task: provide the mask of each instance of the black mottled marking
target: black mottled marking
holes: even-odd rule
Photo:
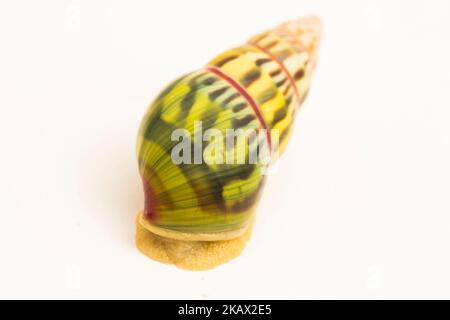
[[[205,75],[203,73],[199,73],[195,75],[189,80],[189,84],[192,86],[196,86],[197,84],[197,80]]]
[[[259,70],[255,69],[253,70],[252,70],[245,75],[242,80],[244,86],[246,87],[250,86],[253,82],[260,78],[261,74]]]
[[[245,180],[248,179],[254,170],[254,165],[252,164],[246,164],[241,166],[239,173],[238,171],[238,175],[241,180]]]
[[[236,105],[235,105],[232,110],[236,113],[244,109],[247,105],[246,103],[240,103]]]
[[[226,105],[227,104],[228,104],[235,99],[240,96],[240,93],[237,92],[231,95],[222,102]]]
[[[196,195],[199,205],[207,210],[209,208],[213,205],[223,211],[226,210],[223,197],[223,183],[219,177],[215,176],[205,163],[200,164],[186,164],[182,167],[183,173],[186,177],[201,176],[206,176],[209,178],[205,181],[208,186],[204,187],[202,183],[200,183],[199,179],[188,179],[189,183],[195,191]],[[191,150],[195,149],[191,145]]]
[[[188,111],[193,105],[195,101],[196,91],[192,91],[192,90],[186,94],[181,101],[180,105],[182,110],[184,111]]]
[[[198,91],[199,84],[196,80],[202,75],[198,75],[189,81],[189,83],[190,91],[186,94],[183,97],[180,103],[181,112],[177,118],[179,119],[183,119],[187,116],[195,102],[196,98],[196,95]]]
[[[250,114],[249,114],[239,119],[233,119],[232,121],[232,125],[234,129],[240,128],[245,126],[252,121],[256,119],[254,115]]]
[[[305,73],[303,69],[301,69],[297,71],[294,75],[294,80],[297,81],[301,79],[301,77],[302,79]]]
[[[148,120],[145,124],[145,128],[143,132],[143,137],[148,140],[150,140],[156,142],[160,141],[163,137],[160,137],[155,133],[160,132],[173,132],[171,131],[162,131],[165,130],[172,130],[172,126],[161,118],[161,110],[160,108],[153,113],[152,113]]]
[[[228,87],[225,87],[218,89],[214,91],[209,94],[209,98],[213,101],[228,90]]]
[[[219,179],[214,179],[213,182],[208,182],[211,186],[211,188],[210,189],[212,193],[215,201],[215,205],[222,211],[226,211],[225,200],[224,202],[223,193],[223,189],[224,185],[222,183]]]
[[[215,66],[220,67],[221,67],[227,63],[239,57],[238,55],[233,55],[226,57],[222,59],[215,63]]]
[[[202,113],[202,117],[201,115],[203,129],[208,129],[214,127],[215,122],[216,122],[219,115],[217,108],[208,108]],[[204,147],[206,147],[204,143]]]
[[[265,46],[266,49],[270,49],[278,44],[278,40],[275,40],[271,42]]]
[[[289,125],[288,127],[283,130],[279,137],[280,142],[281,141],[285,139],[289,131],[290,127]]]
[[[234,204],[231,208],[225,208],[224,205],[223,190],[224,186],[234,180],[238,177],[243,180],[248,179],[254,171],[256,167],[254,164],[246,164],[244,165],[240,165],[236,167],[226,171],[226,175],[221,175],[215,182],[218,190],[214,190],[214,194],[218,196],[216,201],[218,205],[218,207],[230,214],[237,213],[244,211],[251,207],[255,202],[257,200],[260,193],[260,184],[253,193],[243,199],[239,202]]]
[[[259,184],[255,191],[249,196],[240,202],[235,204],[231,207],[234,212],[240,212],[244,211],[248,209],[254,205],[258,199],[260,195],[260,191],[264,183],[264,180],[259,183]]]
[[[291,104],[293,97],[291,94],[290,96],[285,99],[285,105],[288,106]]]
[[[284,61],[289,57],[292,55],[291,51],[287,50],[284,50],[280,52],[277,51],[277,59],[280,61]]]
[[[269,34],[270,33],[266,32],[262,34],[259,34],[261,35],[255,37],[252,41],[254,43],[256,43],[262,40],[268,36]]]
[[[257,59],[255,62],[256,65],[258,66],[262,66],[264,64],[268,63],[272,61],[272,59],[266,58],[259,58],[261,59]]]
[[[285,118],[287,114],[287,105],[286,105],[280,109],[279,110],[275,112],[274,118],[272,122],[272,126],[275,126],[277,123]]]
[[[266,90],[262,96],[259,100],[259,103],[262,104],[272,99],[276,96],[278,90],[270,88],[272,89]]]
[[[276,83],[276,86],[279,87],[283,85],[287,80],[287,78],[284,78],[284,79]]]
[[[219,79],[212,77],[208,77],[207,79],[203,80],[202,84],[207,86],[210,85],[211,85],[217,81]]]
[[[279,73],[280,75],[282,71],[281,69],[277,69],[277,70],[271,72],[270,75],[271,77],[275,77],[279,75]]]

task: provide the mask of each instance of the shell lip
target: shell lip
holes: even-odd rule
[[[147,230],[157,235],[165,238],[177,240],[192,241],[223,241],[232,239],[237,238],[243,235],[247,230],[251,224],[251,221],[241,228],[235,230],[212,233],[190,233],[173,230],[164,228],[157,226],[147,219],[143,210],[139,214],[138,220],[139,224]]]

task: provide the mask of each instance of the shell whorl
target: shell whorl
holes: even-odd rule
[[[212,143],[211,139],[205,142],[204,137],[197,135],[196,121],[201,121],[201,130],[216,129],[223,133],[225,138],[229,129],[255,130],[268,133],[246,142],[244,156],[247,161],[262,143],[272,150],[281,152],[285,149],[292,127],[296,111],[308,92],[311,74],[317,58],[317,51],[320,34],[319,22],[314,18],[306,18],[283,24],[274,29],[255,36],[242,46],[226,51],[210,61],[203,69],[186,75],[169,84],[152,103],[144,117],[139,132],[137,149],[140,173],[143,180],[145,193],[144,226],[151,231],[169,238],[200,240],[223,240],[235,237],[249,224],[265,181],[263,173],[264,166],[260,163],[248,163],[216,164],[203,161],[191,163],[174,163],[171,155],[178,142],[172,140],[172,133],[181,127],[190,139],[190,150],[200,147],[202,155]],[[270,130],[278,132],[278,144],[272,144]],[[224,140],[213,142],[225,145],[224,152],[228,150]]]

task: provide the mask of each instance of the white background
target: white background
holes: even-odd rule
[[[446,1],[280,1],[84,1],[69,0],[63,1],[1,1],[0,8],[0,298],[419,298],[450,298],[450,166],[450,44],[450,3]],[[199,68],[221,51],[241,44],[252,35],[290,19],[309,14],[321,16],[325,29],[318,67],[309,96],[297,120],[293,139],[276,172],[267,182],[252,239],[241,257],[208,272],[189,272],[149,260],[134,248],[134,217],[144,204],[135,156],[135,140],[140,120],[152,98],[170,81],[184,73]]]

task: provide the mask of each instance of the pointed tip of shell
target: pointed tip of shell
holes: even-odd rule
[[[315,67],[317,62],[318,50],[321,38],[323,28],[322,23],[320,18],[316,16],[308,16],[285,22],[275,28],[275,32],[287,38],[290,42],[304,50],[306,50],[311,56],[312,67]]]

